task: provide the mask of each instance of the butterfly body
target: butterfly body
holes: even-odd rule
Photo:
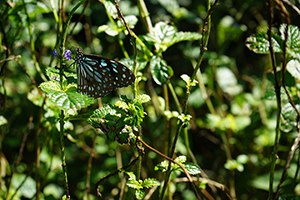
[[[111,92],[115,89],[121,87],[125,87],[131,85],[135,81],[135,77],[133,73],[127,67],[120,63],[114,60],[106,58],[96,55],[83,54],[83,51],[79,48],[77,48],[77,54],[74,59],[77,66],[77,91],[92,97],[96,98],[105,96]]]

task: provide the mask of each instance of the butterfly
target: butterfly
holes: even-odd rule
[[[124,65],[114,60],[106,58],[96,55],[84,54],[80,48],[77,48],[77,53],[74,59],[75,63],[77,67],[77,92],[96,98],[106,96],[115,89],[122,87],[126,87],[132,84],[135,80],[135,76],[130,69],[129,69]]]

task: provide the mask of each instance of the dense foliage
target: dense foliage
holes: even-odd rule
[[[300,39],[298,2],[290,1],[254,1],[225,0],[221,2],[172,0],[131,1],[89,0],[48,1],[27,0],[17,1],[11,0],[0,4],[0,30],[1,34],[0,65],[0,199],[99,199],[101,194],[104,199],[267,199],[297,199],[300,193],[299,174],[299,121]],[[136,79],[133,85],[115,90],[101,99],[95,99],[77,92],[77,77],[72,49],[81,47],[84,52],[118,60],[134,72]]]

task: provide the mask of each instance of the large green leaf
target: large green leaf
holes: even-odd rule
[[[298,27],[297,26],[289,25],[288,34],[287,47],[288,45],[287,51],[288,53],[292,58],[300,60],[300,32]],[[280,27],[280,31],[282,40],[286,39],[285,38],[285,36],[286,24],[282,24]]]
[[[269,42],[267,38],[267,34],[265,33],[258,33],[257,35],[248,37],[246,40],[246,46],[251,50],[256,53],[261,54],[266,54],[270,53],[269,48]],[[272,36],[272,40],[273,48],[274,52],[281,53],[282,51],[282,47],[281,49],[282,43],[282,42],[281,38],[277,35],[273,34]]]
[[[194,175],[201,173],[201,171],[199,167],[199,166],[196,165],[192,163],[185,163],[187,164],[183,164],[184,168],[186,169],[189,174]],[[182,172],[184,171],[180,168],[182,167],[178,167],[178,168],[175,169],[178,170]]]
[[[168,80],[169,80],[172,75],[173,77],[173,71],[171,67],[167,65],[166,61],[161,58],[162,57],[157,56],[153,56],[150,62],[150,67],[152,75],[154,80],[158,85],[165,84],[166,84]]]
[[[153,34],[149,33],[143,37],[145,40],[154,44],[159,47],[158,53],[159,52],[163,52],[167,50],[172,45],[182,41],[194,40],[198,40],[202,38],[201,34],[190,32],[177,32],[177,29],[173,26],[167,24],[163,22],[160,22],[155,25]]]
[[[86,107],[93,103],[94,99],[92,98],[77,92],[76,84],[69,84],[64,91],[62,90],[60,85],[59,82],[53,81],[49,81],[41,84],[40,85],[41,90],[47,93],[47,95],[49,98],[49,100],[61,109],[66,110],[73,109],[78,110],[82,108],[82,107]]]

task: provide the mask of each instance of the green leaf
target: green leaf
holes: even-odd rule
[[[167,48],[173,44],[172,40],[174,36],[177,31],[175,27],[167,24],[163,22],[159,22],[155,25],[153,34],[149,33],[145,36],[144,37],[145,40],[149,42],[152,42],[159,46],[159,52],[163,52],[167,50]]]
[[[142,184],[143,187],[150,188],[154,186],[159,186],[160,184],[161,183],[154,178],[148,178],[144,180]]]
[[[141,183],[139,181],[131,179],[132,180],[129,180],[126,184],[127,186],[132,188],[135,189],[139,190],[143,188],[141,185]]]
[[[145,191],[141,190],[136,190],[135,193],[135,197],[138,199],[143,199],[145,196]]]
[[[249,49],[256,53],[261,54],[266,54],[270,53],[269,48],[269,42],[267,38],[267,34],[265,33],[258,33],[257,35],[248,37],[246,40],[246,45]],[[274,52],[278,53],[282,53],[282,47],[281,49],[282,44],[282,40],[281,39],[278,35],[274,34],[272,36],[272,40],[273,48]]]
[[[286,103],[283,107],[282,110],[282,114],[281,127],[280,127],[282,131],[287,133],[290,132],[297,127],[297,114],[294,108],[290,103]],[[300,105],[296,104],[298,105],[295,105],[298,110],[300,109]]]
[[[132,58],[124,58],[119,61],[119,62],[123,64],[128,67],[131,71],[133,71],[134,63],[134,59]],[[147,61],[139,59],[137,59],[137,71],[140,71],[144,69],[147,65]]]
[[[184,74],[180,76],[186,83],[188,85],[186,85],[188,92],[190,88],[191,87],[195,86],[198,82],[197,80],[193,80],[193,82],[191,79],[188,75]]]
[[[168,47],[179,42],[183,41],[198,40],[202,39],[202,35],[198,33],[192,32],[176,32],[174,36],[171,42],[170,42]]]
[[[180,18],[187,17],[189,13],[187,9],[183,7],[180,7],[178,3],[178,1],[174,0],[158,0],[159,3],[169,12],[176,18]]]
[[[83,108],[81,107],[86,107],[93,103],[94,99],[85,95],[80,94],[82,93],[77,93],[76,84],[69,84],[65,91],[62,91],[59,83],[54,81],[47,81],[49,82],[44,82],[39,86],[43,92],[46,92],[49,99],[55,105],[61,109],[66,110],[73,109],[77,110]]]
[[[192,175],[196,175],[201,173],[201,171],[199,167],[199,166],[196,165],[192,163],[185,163],[187,164],[183,164],[184,168],[186,169],[188,173]],[[185,172],[180,168],[182,167],[179,167],[175,169],[178,170],[182,172]]]
[[[27,3],[27,10],[28,14],[31,19],[35,19],[38,14],[43,14],[52,12],[53,11],[46,6],[46,5],[41,2],[37,1],[38,2],[31,1],[33,2]]]
[[[231,171],[236,169],[241,172],[244,170],[244,166],[236,161],[237,160],[227,160],[227,161],[224,166],[226,169],[231,170]]]
[[[134,100],[134,102],[137,102],[141,104],[146,103],[150,101],[151,101],[151,100],[150,96],[149,96],[145,94],[141,94],[143,95],[138,95]]]
[[[298,27],[293,25],[289,25],[288,31],[288,35],[287,46],[288,46],[287,51],[288,53],[292,58],[300,60],[300,31]],[[279,31],[280,31],[282,40],[284,41],[285,40],[285,36],[286,24],[281,24]]]
[[[125,20],[129,28],[133,29],[137,22],[138,22],[138,18],[134,15],[128,15],[124,17]],[[122,29],[126,29],[126,28],[122,20],[118,20],[117,23],[118,27],[122,27]]]
[[[231,95],[235,95],[239,94],[242,90],[242,87],[239,85],[238,84],[237,80],[234,74],[229,68],[223,67],[219,67],[217,70],[216,78],[219,86],[220,86],[223,91]]]
[[[290,60],[287,64],[287,70],[291,75],[299,80],[300,80],[300,62],[298,60],[294,59],[292,60]]]
[[[19,190],[19,191],[23,196],[25,198],[29,198],[33,197],[36,192],[36,183],[34,179],[32,177],[28,176],[28,177],[24,174],[22,174],[14,173],[14,175],[11,181],[13,188],[17,188],[20,187]],[[26,181],[23,183],[24,179]]]
[[[154,80],[158,85],[167,84],[167,83],[171,76],[173,76],[173,71],[171,67],[167,65],[166,61],[161,58],[162,57],[157,56],[153,56],[150,62],[150,67],[152,75]]]
[[[165,172],[167,169],[169,162],[166,160],[163,161],[155,166],[154,170],[156,171],[161,170],[163,172]]]
[[[112,1],[106,0],[101,0],[101,1],[103,4],[106,10],[109,14],[111,16],[115,19],[118,17],[117,12],[118,14],[116,7]]]
[[[103,25],[99,26],[97,31],[99,32],[97,33],[100,33],[104,31],[107,35],[109,35],[113,37],[119,34],[120,31],[123,31],[116,26],[112,24],[108,24],[110,25]]]
[[[189,32],[177,32],[177,29],[173,26],[167,24],[163,22],[160,22],[155,25],[153,34],[148,33],[148,34],[144,36],[144,39],[149,42],[156,44],[159,48],[158,52],[163,52],[167,50],[172,45],[182,41],[195,40],[200,40],[202,37],[202,35],[197,33]]]
[[[178,156],[175,160],[177,163],[182,164],[186,162],[186,156]]]
[[[53,67],[49,67],[47,68],[46,69],[46,74],[51,80],[55,81],[59,81],[60,79],[60,70]],[[72,81],[76,83],[75,79],[77,78],[77,74],[73,72],[71,72],[65,71],[66,69],[64,70],[64,74],[66,75],[66,77],[74,78],[74,81]]]
[[[3,124],[7,124],[7,122],[6,118],[2,115],[0,117],[0,126],[5,125]]]
[[[27,94],[27,98],[35,105],[41,107],[44,101],[44,99],[42,95],[40,93],[37,87],[35,87]]]
[[[129,180],[136,180],[136,177],[134,173],[132,172],[121,169],[120,171],[122,171],[122,172],[127,174],[129,176]]]

